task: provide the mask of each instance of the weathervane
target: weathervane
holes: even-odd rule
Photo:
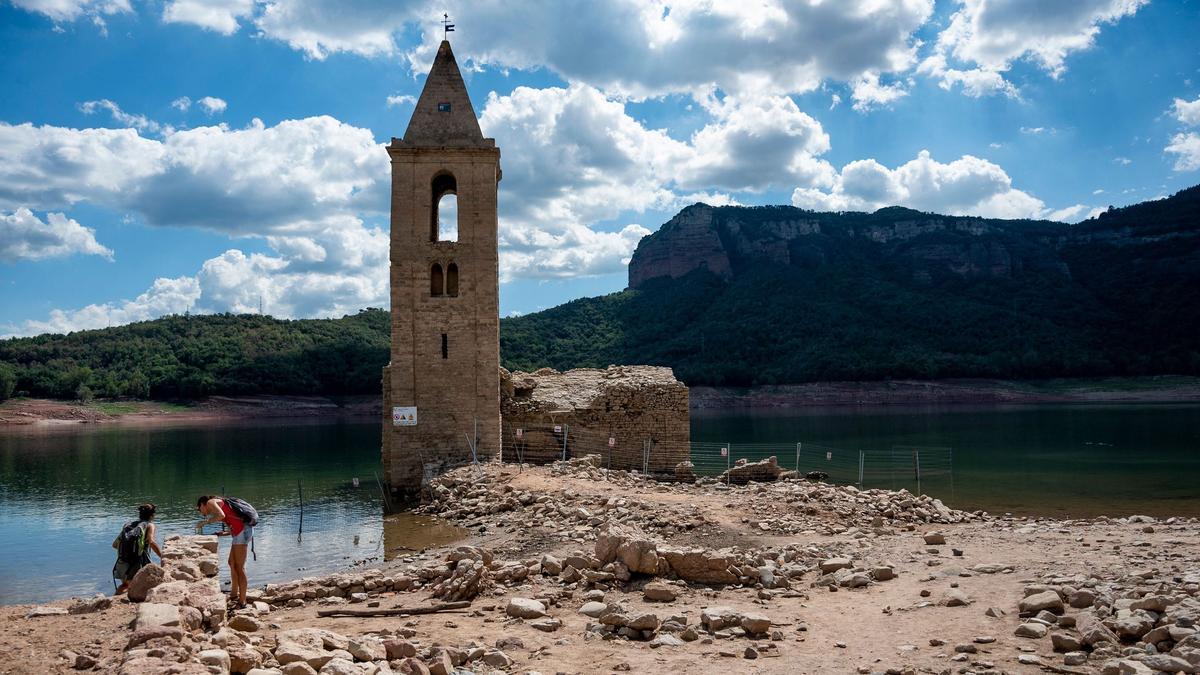
[[[448,41],[448,32],[454,32],[454,24],[450,22],[449,18],[447,13],[444,13],[442,22],[444,26],[444,39]]]

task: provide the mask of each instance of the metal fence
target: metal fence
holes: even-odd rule
[[[601,468],[637,471],[650,474],[664,475],[673,473],[675,465],[689,458],[689,448],[682,441],[675,443],[655,437],[632,437],[617,430],[599,429],[563,424],[502,425],[500,460],[504,462],[540,464],[594,455],[600,456]]]

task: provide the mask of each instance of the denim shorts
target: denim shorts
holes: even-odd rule
[[[232,536],[231,545],[248,545],[253,539],[253,528],[248,525],[244,525],[242,532],[240,534]]]

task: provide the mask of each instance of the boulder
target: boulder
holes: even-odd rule
[[[68,613],[74,615],[92,613],[108,609],[112,603],[112,597],[99,594],[91,598],[75,600],[68,608]]]
[[[1120,642],[1118,637],[1096,617],[1088,611],[1080,614],[1076,617],[1076,627],[1084,644],[1090,647],[1106,642],[1115,644]]]
[[[643,590],[643,598],[648,601],[665,602],[670,602],[676,600],[676,594],[675,589],[672,585],[662,582],[657,581],[646,584]]]
[[[127,590],[127,597],[134,602],[142,602],[146,600],[150,590],[163,583],[167,577],[165,570],[157,564],[150,563],[139,570],[132,579]]]
[[[853,568],[853,561],[849,558],[839,557],[824,560],[820,563],[819,567],[822,574],[829,574],[844,568]]]
[[[947,607],[967,606],[972,602],[967,595],[960,589],[950,588],[943,596],[939,603],[941,605]]]
[[[415,645],[406,640],[400,639],[387,639],[383,643],[388,660],[394,660],[407,658],[415,656],[417,652]]]
[[[764,615],[751,613],[741,615],[740,627],[749,634],[754,635],[764,635],[771,629],[771,620]]]
[[[701,616],[701,624],[707,629],[714,632],[726,627],[740,624],[741,616],[737,611],[732,608],[724,606],[714,606],[702,609]]]
[[[373,638],[366,637],[350,638],[347,650],[354,656],[355,660],[367,662],[373,661],[384,660],[387,658],[387,652],[382,642]]]
[[[539,601],[525,598],[514,597],[509,600],[506,609],[506,613],[510,616],[517,618],[528,619],[537,619],[546,616],[546,608],[544,604]]]
[[[1014,632],[1014,636],[1039,639],[1046,636],[1048,632],[1048,628],[1044,624],[1031,622],[1020,624]]]
[[[261,622],[252,616],[242,614],[236,615],[229,619],[228,626],[233,629],[244,632],[256,632],[261,630],[263,626]]]
[[[1035,613],[1043,610],[1052,612],[1056,614],[1061,614],[1064,610],[1064,605],[1062,600],[1056,591],[1051,590],[1047,590],[1042,592],[1027,596],[1019,602],[1019,610],[1023,613]]]
[[[593,601],[587,602],[579,608],[579,613],[592,618],[597,618],[609,612],[608,607],[605,603]]]
[[[222,649],[201,650],[197,656],[197,660],[202,664],[212,667],[218,668],[220,672],[225,673],[230,672],[231,664],[231,659],[229,653]]]
[[[625,525],[610,523],[599,532],[595,546],[595,553],[601,564],[609,563],[618,560],[626,566],[631,573],[654,574],[658,573],[658,558],[656,546],[645,533],[635,528]]]
[[[658,552],[668,563],[671,571],[682,580],[712,584],[736,584],[740,578],[730,569],[735,563],[734,557],[703,549],[687,549],[663,547]]]
[[[179,606],[160,603],[143,603],[138,606],[133,630],[161,627],[179,627],[181,622]]]

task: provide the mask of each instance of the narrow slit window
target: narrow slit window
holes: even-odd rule
[[[431,296],[437,297],[444,295],[444,283],[442,266],[438,263],[433,263],[431,268],[430,285]]]
[[[452,112],[452,106],[450,102],[439,102],[437,105],[437,110],[440,112]]]
[[[446,269],[446,295],[456,298],[459,294],[459,275],[458,268],[456,263],[449,263]]]
[[[448,337],[446,333],[442,333],[441,336],[441,351],[443,359],[448,359]]]

